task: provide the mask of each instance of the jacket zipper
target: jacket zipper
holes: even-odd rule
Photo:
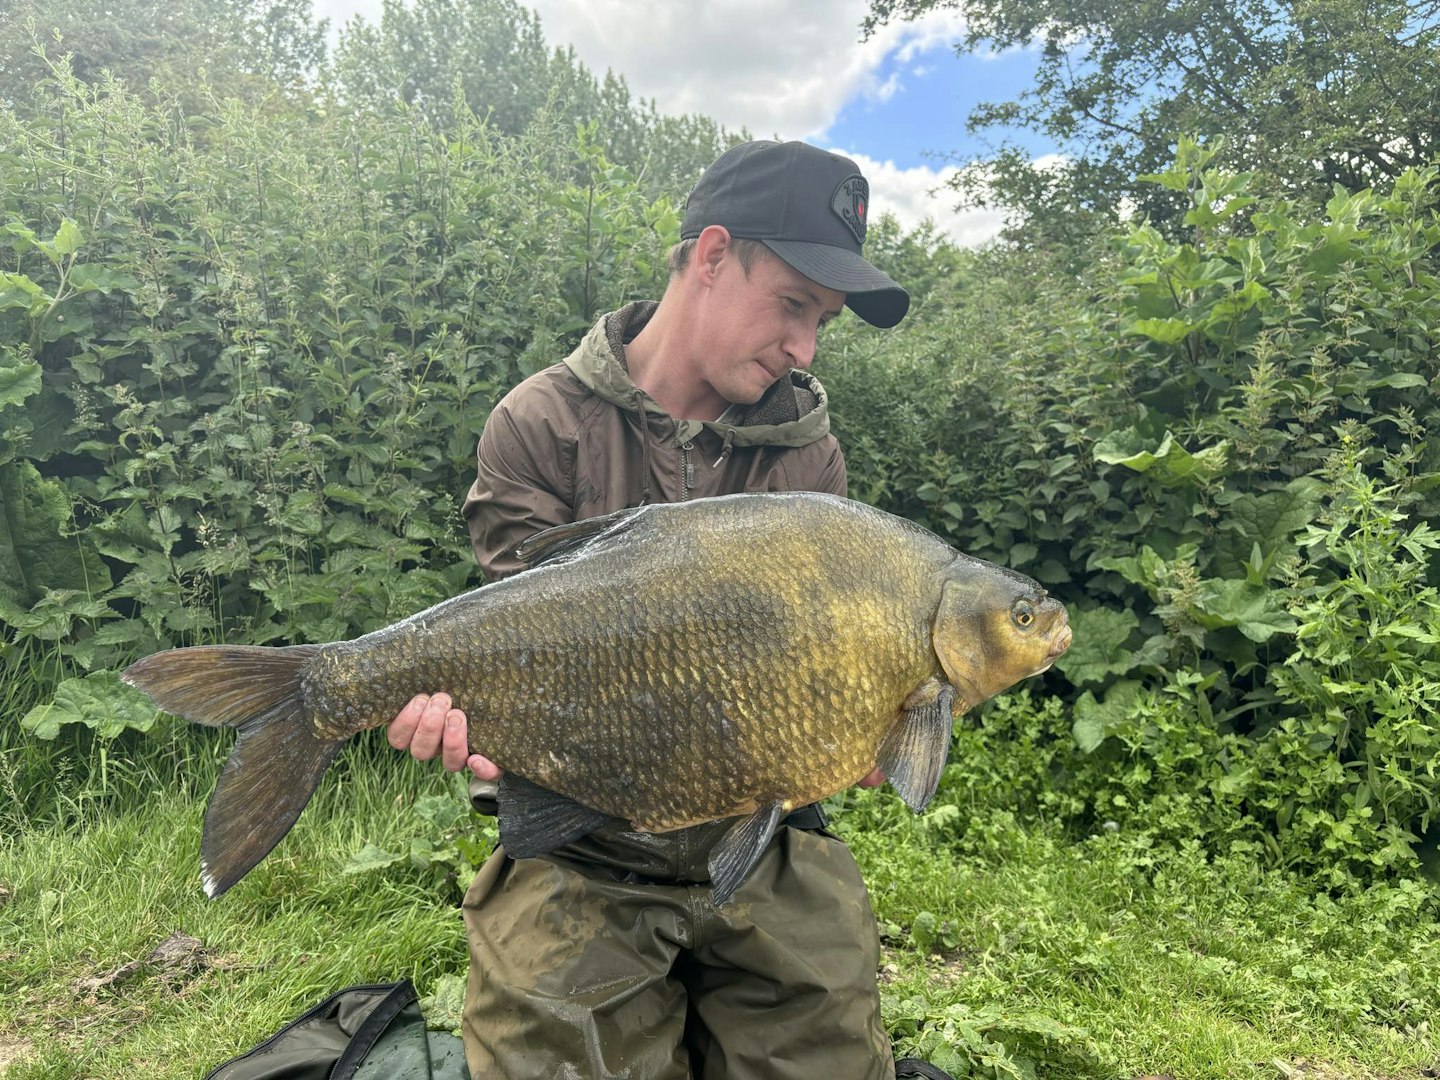
[[[682,501],[689,501],[690,493],[694,486],[695,476],[694,466],[690,456],[693,446],[693,441],[686,441],[680,445],[682,473]]]

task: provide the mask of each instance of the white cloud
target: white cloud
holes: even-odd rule
[[[902,88],[900,71],[895,71],[880,85],[872,92],[875,99],[881,102],[888,102],[898,90]]]
[[[324,19],[329,21],[332,46],[339,31],[353,16],[362,16],[368,23],[379,24],[382,7],[381,0],[312,0],[311,8],[314,19],[318,21]]]
[[[715,0],[657,5],[651,0],[532,0],[550,41],[571,43],[582,61],[598,72],[608,68],[624,76],[635,95],[654,99],[662,112],[701,112],[732,128],[745,127],[758,137],[800,138],[826,146],[825,134],[845,106],[858,99],[883,103],[904,90],[904,78],[928,50],[951,45],[964,31],[963,17],[952,9],[933,12],[918,21],[881,25],[868,41],[861,42],[859,26],[869,7],[866,0]],[[841,149],[860,164],[870,182],[875,213],[890,211],[909,228],[928,217],[959,243],[976,244],[992,238],[1001,227],[1001,214],[986,210],[954,211],[952,194],[943,187],[954,168],[904,168]]]
[[[976,246],[994,238],[1004,224],[1004,212],[992,209],[955,210],[956,194],[945,186],[958,170],[953,166],[934,168],[926,166],[902,168],[889,161],[877,161],[864,155],[839,148],[831,148],[856,161],[870,183],[872,216],[890,212],[907,228],[914,228],[927,218],[933,221],[937,228],[961,246]]]
[[[866,0],[715,0],[658,4],[650,0],[532,0],[550,41],[572,43],[580,59],[597,72],[611,69],[624,76],[635,94],[654,99],[663,112],[701,112],[732,128],[744,127],[760,137],[805,138],[823,134],[847,103],[860,96],[882,100],[898,88],[880,74],[887,56],[893,53],[902,65],[930,47],[955,41],[964,27],[960,15],[947,9],[919,20],[880,26],[870,40],[861,44],[859,26],[869,7]]]
[[[549,44],[573,46],[580,60],[598,74],[610,69],[623,76],[636,96],[653,99],[663,113],[702,113],[733,129],[746,128],[759,137],[814,138],[823,134],[847,104],[858,98],[885,101],[901,88],[900,71],[927,50],[954,42],[964,30],[963,18],[953,10],[932,11],[917,21],[880,25],[869,40],[860,42],[860,23],[870,8],[867,0],[676,0],[520,0],[538,13]],[[333,34],[355,14],[378,23],[382,0],[313,0],[314,15],[331,21]],[[881,71],[891,55],[895,61],[888,76]]]
[[[857,100],[883,103],[904,90],[904,79],[922,74],[921,58],[930,50],[950,45],[964,33],[963,16],[952,10],[935,11],[918,20],[881,25],[867,42],[860,42],[860,24],[869,9],[868,0],[617,0],[530,0],[551,46],[571,44],[580,60],[598,74],[610,69],[624,77],[635,96],[652,99],[663,113],[703,113],[732,129],[746,128],[758,137],[798,138],[827,146],[825,134],[847,105]],[[928,217],[960,244],[976,244],[995,236],[1002,222],[995,211],[954,211],[952,194],[942,186],[954,168],[904,167],[841,149],[859,163],[870,181],[875,212],[889,211],[909,227]],[[314,13],[338,26],[357,13],[378,22],[381,0],[314,0]]]

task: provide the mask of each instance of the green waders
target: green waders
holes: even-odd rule
[[[476,877],[463,903],[470,958],[463,1031],[467,1062],[474,1077],[494,1080],[625,1078],[629,1080],[892,1080],[895,1066],[881,1020],[876,978],[880,946],[867,892],[848,848],[828,831],[783,827],[731,903],[718,908],[711,903],[705,860],[727,824],[723,822],[656,836],[609,828],[541,858],[511,860],[498,849]]]

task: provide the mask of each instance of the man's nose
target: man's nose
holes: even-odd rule
[[[817,338],[816,333],[807,333],[801,332],[790,339],[786,347],[786,352],[792,367],[803,370],[808,368],[813,360],[816,348]]]

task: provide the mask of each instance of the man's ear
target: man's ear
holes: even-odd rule
[[[723,226],[713,225],[704,228],[697,238],[693,256],[693,260],[702,284],[709,285],[713,280],[717,270],[731,246],[731,236]]]

